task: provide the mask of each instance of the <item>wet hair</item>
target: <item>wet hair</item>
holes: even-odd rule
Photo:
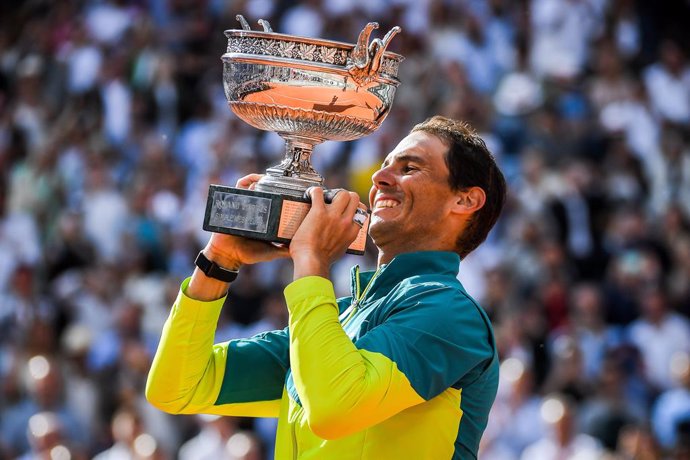
[[[506,198],[506,181],[495,160],[485,143],[469,125],[464,122],[440,116],[434,116],[413,127],[411,132],[422,131],[438,137],[448,148],[445,158],[449,171],[449,185],[453,191],[462,191],[472,187],[480,187],[486,193],[486,203],[472,215],[467,225],[456,241],[456,252],[463,258],[481,244],[486,238],[489,232],[496,222],[503,208]]]

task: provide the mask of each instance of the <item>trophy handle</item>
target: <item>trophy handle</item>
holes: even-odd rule
[[[240,22],[241,26],[244,31],[251,31],[251,28],[246,20],[243,15],[239,14],[237,15],[236,16],[236,20]]]
[[[395,26],[385,35],[383,39],[374,39],[369,47],[369,53],[372,57],[370,72],[371,74],[378,72],[383,55],[393,37],[401,31],[400,26]]]
[[[286,194],[293,196],[302,197],[306,189],[312,186],[322,186],[324,182],[323,178],[313,167],[311,163],[311,156],[314,145],[321,143],[322,139],[315,139],[292,135],[279,133],[286,141],[285,155],[281,163],[265,170],[267,174],[256,184],[256,190],[265,192]]]
[[[258,22],[262,27],[264,32],[270,33],[274,32],[273,31],[268,21],[263,19],[259,19]]]
[[[379,27],[378,23],[372,22],[367,24],[360,34],[356,45],[352,51],[346,68],[354,80],[361,83],[366,83],[376,75],[379,70],[382,58],[390,42],[395,35],[402,30],[398,25],[394,27],[381,39],[377,38],[368,43],[373,30]]]
[[[369,22],[360,33],[357,43],[352,52],[352,64],[359,69],[364,69],[370,64],[370,55],[368,47],[369,38],[373,30],[379,28],[379,24],[375,22]]]

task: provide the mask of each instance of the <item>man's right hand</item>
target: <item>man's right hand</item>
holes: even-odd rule
[[[242,265],[268,261],[289,256],[288,248],[263,241],[253,240],[242,237],[217,233],[213,233],[207,245],[203,250],[204,253],[208,259],[215,262],[222,267],[231,270],[238,270]]]
[[[242,265],[268,261],[289,256],[287,247],[279,246],[269,243],[237,236],[218,233],[213,233],[207,245],[203,251],[206,257],[227,269],[236,270]],[[238,180],[236,186],[238,188],[253,190],[256,184],[264,175],[258,174],[250,174]]]

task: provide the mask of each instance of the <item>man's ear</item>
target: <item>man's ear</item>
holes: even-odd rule
[[[486,201],[486,193],[482,188],[475,186],[464,189],[456,193],[455,201],[452,207],[452,212],[459,214],[471,214],[477,211],[483,207]]]

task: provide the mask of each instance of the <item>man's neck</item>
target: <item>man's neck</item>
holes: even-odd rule
[[[381,249],[379,248],[378,258],[377,263],[377,268],[381,267],[383,264],[387,264],[398,254],[392,255],[390,254],[385,252]]]
[[[414,242],[410,242],[406,247],[402,247],[397,244],[390,244],[379,247],[378,260],[377,267],[381,267],[383,264],[387,264],[391,262],[394,258],[401,254],[406,253],[427,250],[436,250],[430,247],[418,248]]]
[[[412,245],[410,245],[404,248],[396,248],[394,251],[390,248],[379,248],[377,264],[377,268],[385,264],[389,264],[394,258],[401,254],[414,252],[429,251],[442,251],[453,252],[455,249],[444,247],[437,247],[426,245],[419,247]]]

